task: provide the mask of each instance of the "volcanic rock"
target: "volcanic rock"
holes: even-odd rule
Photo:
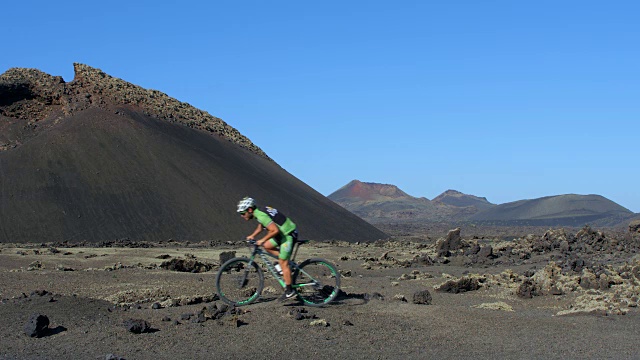
[[[430,305],[432,302],[432,297],[429,291],[425,289],[414,293],[413,296],[413,303],[415,304],[419,304]]]
[[[493,249],[491,245],[484,245],[477,254],[479,258],[489,258],[493,257]]]
[[[179,259],[175,258],[168,261],[162,262],[160,266],[162,268],[168,270],[183,272],[187,272],[196,273],[206,272],[212,269],[214,265],[206,263],[203,263],[194,259]]]
[[[35,313],[31,315],[27,323],[25,324],[24,331],[27,336],[34,337],[41,337],[46,335],[48,329],[49,323],[49,318],[45,315]]]
[[[525,279],[519,286],[516,292],[516,296],[523,298],[531,298],[534,296],[540,295],[538,291],[537,287],[533,281],[529,279]]]
[[[224,251],[226,252],[221,252],[219,256],[219,260],[220,264],[224,264],[227,261],[237,256],[235,251]]]
[[[151,327],[147,321],[140,319],[129,319],[124,321],[124,325],[127,329],[128,331],[133,333],[135,334],[139,334],[149,332],[151,332]]]
[[[457,228],[449,231],[445,239],[439,239],[436,243],[436,250],[439,256],[447,256],[453,250],[457,250],[462,248],[462,239],[460,235],[461,229]]]
[[[464,276],[459,279],[451,279],[435,288],[438,292],[458,293],[477,290],[481,287],[478,279],[472,277]]]

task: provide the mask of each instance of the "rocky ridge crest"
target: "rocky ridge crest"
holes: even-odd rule
[[[411,198],[410,196],[394,185],[364,182],[357,180],[353,180],[349,183],[329,196],[335,198],[355,199],[357,201],[382,200],[405,198]]]
[[[168,121],[181,123],[189,127],[206,131],[222,137],[263,157],[268,158],[265,153],[237,130],[218,118],[156,90],[146,89],[123,80],[111,76],[99,69],[78,63],[74,63],[74,80],[67,83],[59,76],[52,76],[36,69],[20,68],[12,68],[0,75],[0,115],[10,118],[22,120],[28,122],[22,127],[35,131],[40,122],[47,120],[56,121],[91,107],[109,109],[115,106],[135,107],[142,110],[144,114]],[[0,144],[0,151],[15,147],[10,144]]]

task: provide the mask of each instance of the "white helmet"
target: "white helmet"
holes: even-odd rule
[[[242,213],[246,211],[250,208],[255,207],[255,200],[249,197],[245,197],[241,200],[240,200],[237,206],[237,211],[238,213]]]

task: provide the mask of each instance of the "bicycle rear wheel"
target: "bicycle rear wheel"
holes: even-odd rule
[[[224,263],[221,267],[216,278],[216,286],[218,294],[223,301],[231,305],[238,306],[247,305],[258,299],[262,291],[264,284],[264,275],[262,271],[256,263],[251,261],[247,258],[233,258]]]
[[[293,285],[298,294],[298,296],[307,306],[321,306],[327,304],[336,298],[339,292],[340,282],[340,275],[334,265],[323,259],[319,258],[314,258],[303,261],[293,273]]]

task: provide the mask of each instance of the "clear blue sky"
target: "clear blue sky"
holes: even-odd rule
[[[448,188],[487,198],[493,204],[567,193],[602,195],[635,212],[640,212],[640,45],[640,2],[636,1],[305,1],[110,1],[7,1],[2,5],[0,73],[12,67],[32,67],[73,80],[73,61],[87,64],[142,87],[155,89],[217,116],[242,132],[284,168],[326,196],[352,180],[393,184],[411,195],[433,198]]]

